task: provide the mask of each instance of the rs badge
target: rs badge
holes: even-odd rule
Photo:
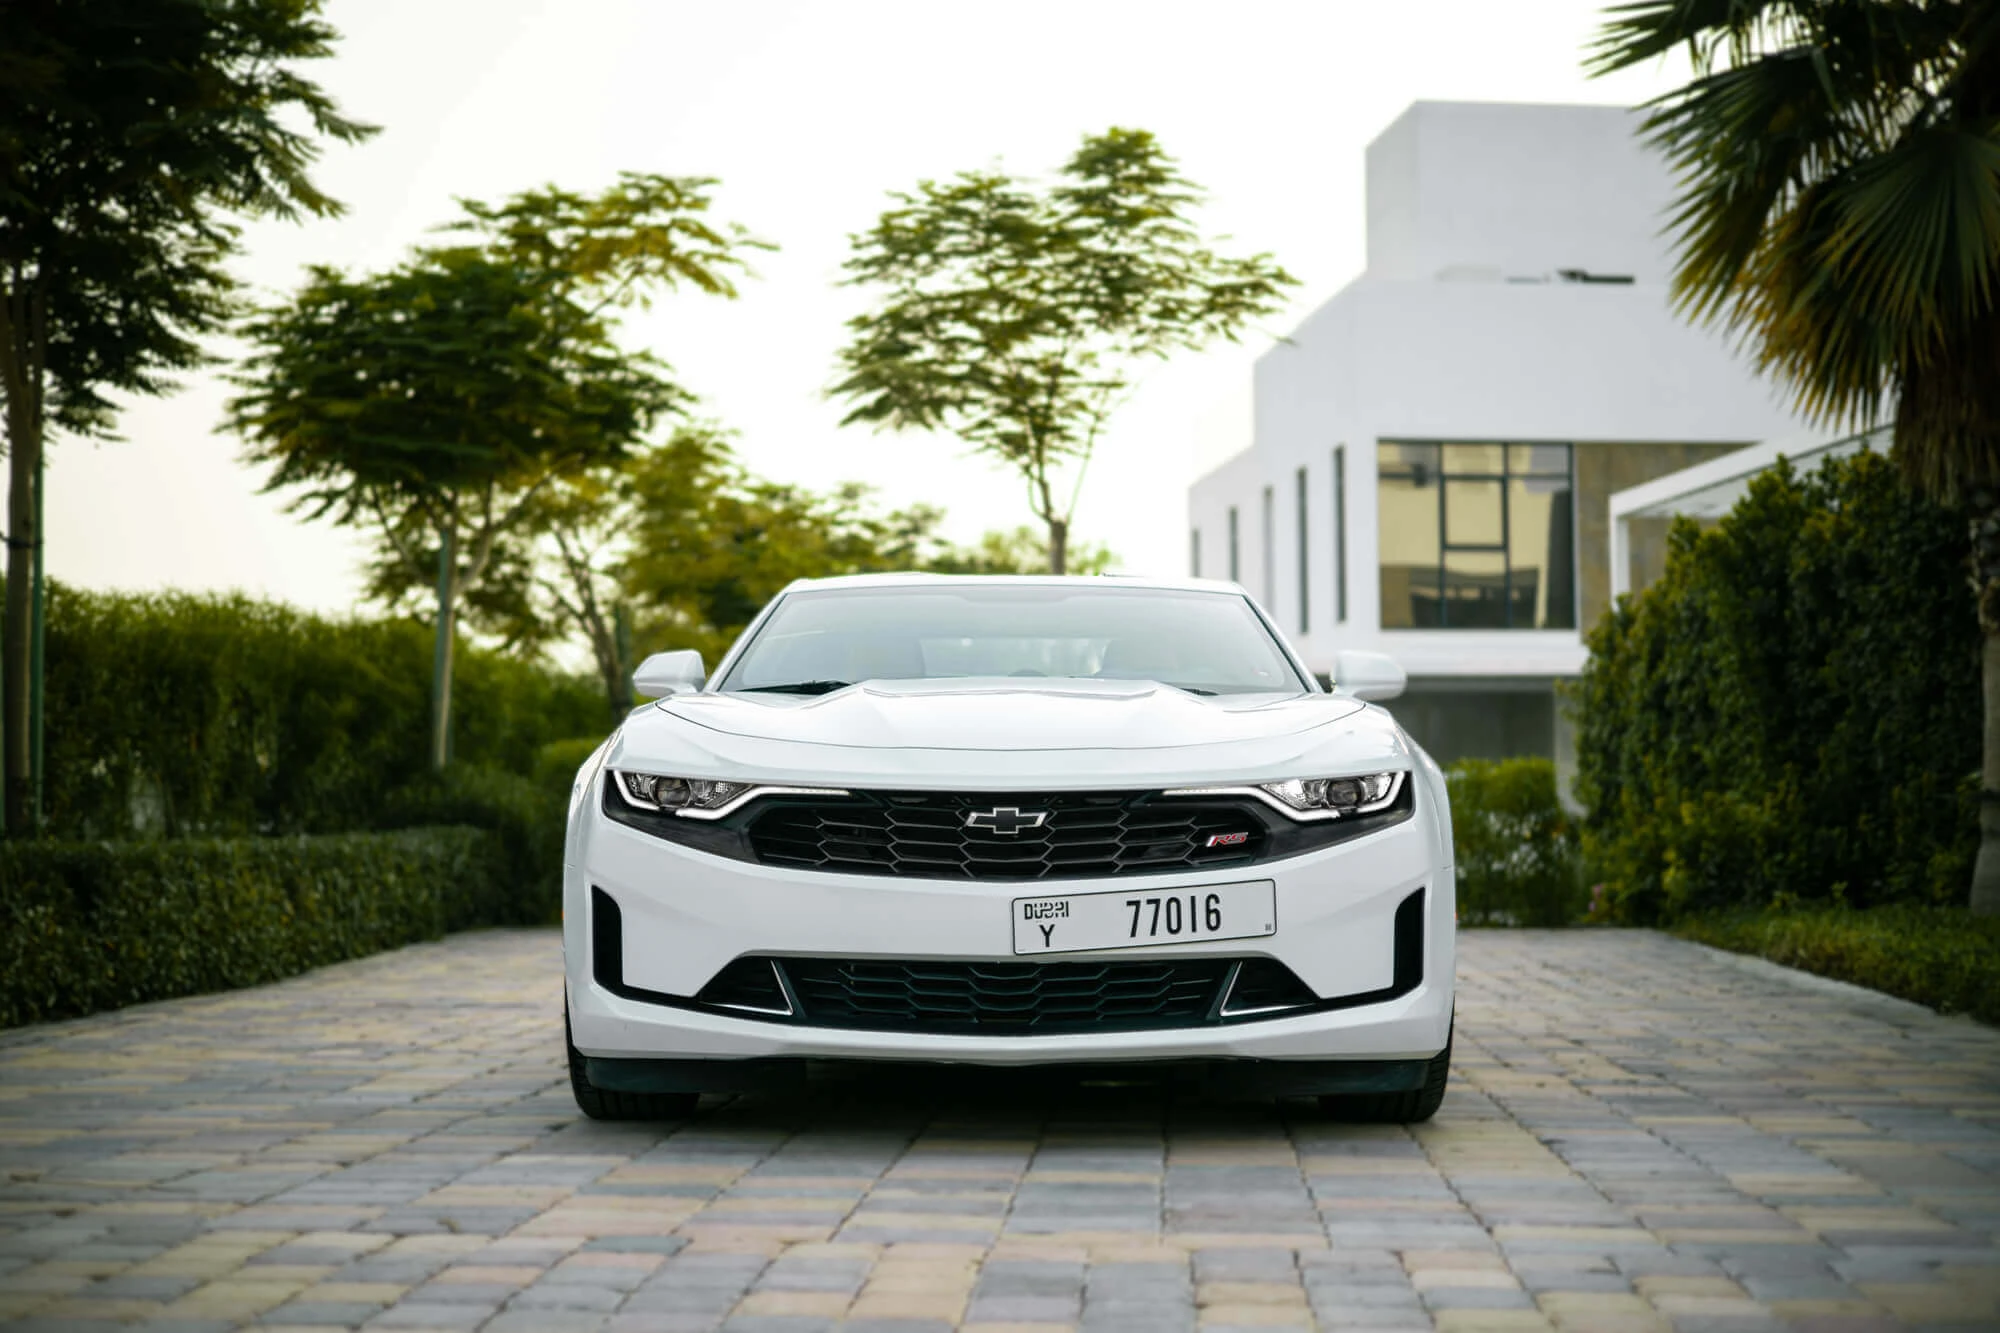
[[[1247,832],[1234,832],[1211,835],[1204,844],[1208,848],[1214,848],[1239,845],[1246,842],[1249,836]]]

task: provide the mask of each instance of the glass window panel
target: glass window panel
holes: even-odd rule
[[[1576,622],[1575,520],[1570,444],[1391,443],[1378,445],[1383,628],[1574,629]]]
[[[1504,539],[1504,483],[1497,480],[1462,480],[1452,476],[1445,483],[1445,541],[1451,545],[1500,546]]]
[[[1443,555],[1443,623],[1447,628],[1498,629],[1507,627],[1506,558],[1503,552],[1445,551]]]
[[[1438,475],[1440,450],[1437,444],[1394,443],[1386,442],[1378,445],[1378,466],[1383,474],[1413,475],[1421,481],[1433,479]]]
[[[1505,470],[1505,447],[1498,444],[1471,444],[1459,443],[1442,446],[1444,470],[1449,474],[1486,474],[1498,476]]]
[[[1509,482],[1510,624],[1515,628],[1570,628],[1574,626],[1573,509],[1569,485],[1552,478],[1517,478]]]
[[[1380,478],[1378,490],[1380,513],[1379,536],[1382,624],[1385,629],[1439,627],[1438,585],[1442,550],[1437,489],[1426,480],[1420,482],[1413,471],[1386,473]]]
[[[1537,445],[1507,445],[1509,471],[1514,474],[1535,474],[1567,477],[1570,469],[1570,446],[1561,444],[1541,444]]]

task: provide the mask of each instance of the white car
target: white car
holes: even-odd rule
[[[1434,1114],[1448,1078],[1454,995],[1454,874],[1446,787],[1437,767],[1372,699],[1400,693],[1403,672],[1380,654],[1341,653],[1327,693],[1247,595],[1233,583],[1092,578],[883,575],[795,582],[764,609],[707,682],[696,653],[658,654],[634,674],[641,695],[667,696],[637,709],[578,772],[566,837],[564,908],[569,1062],[576,1101],[590,1117],[657,1119],[686,1114],[700,1093],[762,1089],[802,1080],[811,1064],[850,1061],[1113,1068],[1112,1076],[1208,1076],[1236,1095],[1318,1095],[1329,1114],[1408,1123]]]

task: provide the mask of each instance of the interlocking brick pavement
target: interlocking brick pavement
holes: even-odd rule
[[[882,1075],[831,1081],[808,1098],[719,1101],[683,1124],[601,1125],[578,1118],[561,1069],[559,943],[551,932],[476,932],[258,988],[0,1034],[0,1327],[10,1330],[366,1329],[672,1333],[682,1330],[1027,1333],[1305,1328],[1750,1333],[1757,1330],[2000,1329],[2000,1032],[1813,986],[1647,932],[1466,933],[1453,1083],[1439,1118],[1414,1130],[1329,1124],[1299,1105],[1225,1104],[1147,1088],[1044,1085],[1028,1079]]]

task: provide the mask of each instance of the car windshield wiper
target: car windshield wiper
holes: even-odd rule
[[[1167,682],[1163,682],[1176,689],[1198,696],[1216,696],[1218,691],[1201,687]]]
[[[833,680],[811,680],[805,681],[743,688],[740,692],[761,692],[809,695],[820,695],[848,687],[852,682]]]

